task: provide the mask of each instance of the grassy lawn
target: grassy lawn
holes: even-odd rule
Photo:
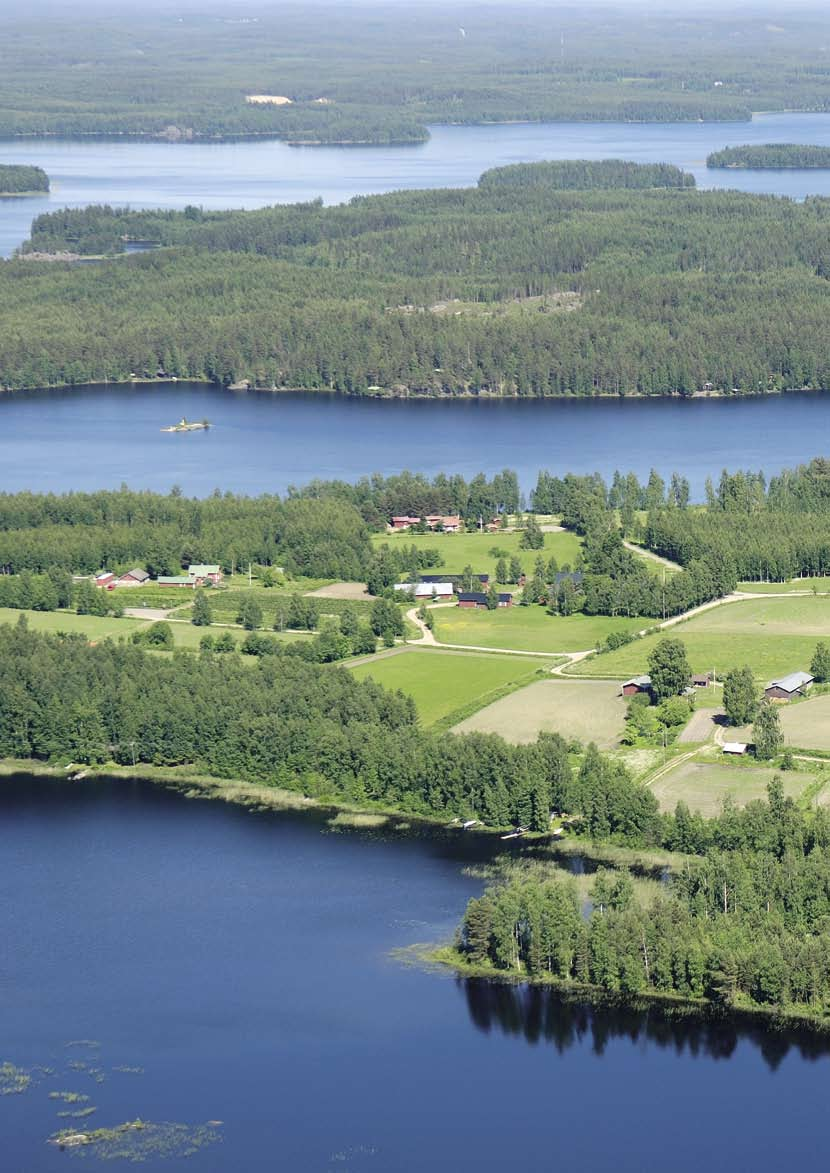
[[[515,606],[494,611],[462,609],[458,607],[438,607],[434,609],[434,633],[439,642],[454,644],[542,652],[565,652],[583,650],[594,647],[612,631],[635,631],[648,625],[649,620],[577,615],[566,617],[552,616],[541,606]]]
[[[668,636],[681,638],[686,645],[693,672],[715,669],[719,677],[733,667],[749,664],[760,684],[791,671],[809,668],[817,639],[830,637],[830,599],[820,597],[766,598],[759,596],[758,600],[743,600],[710,610],[688,621],[577,666],[573,675],[624,678],[646,671],[649,653],[660,639]]]
[[[777,771],[772,767],[730,765],[707,762],[685,761],[657,780],[651,788],[663,811],[673,811],[679,801],[685,802],[689,808],[706,816],[714,816],[720,812],[724,799],[728,796],[737,804],[741,806],[754,799],[765,797],[767,786]],[[816,775],[806,772],[788,771],[780,774],[786,795],[797,798],[812,783],[816,783]]]
[[[111,637],[128,636],[137,629],[146,626],[144,622],[135,619],[81,615],[66,611],[47,612],[25,611],[0,607],[0,624],[16,624],[21,615],[25,615],[31,629],[40,632],[53,633],[57,632],[80,633],[88,637],[93,642]]]
[[[554,555],[561,568],[566,563],[573,566],[581,550],[581,540],[577,535],[567,532],[544,533],[544,550],[524,550],[520,549],[521,532],[485,534],[474,533],[454,534],[431,533],[422,535],[396,534],[378,534],[371,537],[374,545],[388,543],[393,549],[396,545],[415,546],[419,549],[439,549],[444,563],[435,570],[445,570],[450,574],[460,574],[468,564],[472,567],[474,573],[488,573],[493,577],[499,556],[491,553],[493,549],[503,551],[507,560],[514,555],[518,556],[525,572],[532,572],[535,561],[540,554],[547,559]]]
[[[413,648],[392,656],[356,666],[351,670],[358,679],[371,678],[387,688],[400,690],[414,699],[423,725],[429,726],[456,713],[461,717],[464,713],[487,704],[505,690],[536,678],[538,672],[547,669],[545,662],[522,657],[463,654]]]
[[[618,685],[589,681],[571,682],[555,679],[536,682],[487,706],[455,727],[455,733],[475,731],[497,733],[512,743],[532,742],[543,731],[560,733],[568,739],[575,738],[586,743],[594,740],[601,749],[611,749],[617,745],[623,728],[626,703],[618,694]]]

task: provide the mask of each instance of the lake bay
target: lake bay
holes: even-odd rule
[[[0,1096],[5,1168],[32,1171],[64,1169],[72,1157],[44,1143],[66,1121],[51,1090],[86,1095],[97,1110],[86,1126],[108,1126],[136,1118],[194,1125],[220,1119],[219,1140],[189,1158],[148,1156],[144,1169],[290,1170],[294,1173],[412,1173],[509,1168],[642,1171],[663,1150],[679,1173],[733,1166],[773,1171],[786,1158],[806,1165],[822,1144],[824,1079],[830,1070],[830,1045],[752,1028],[667,1020],[658,1013],[610,1012],[563,1006],[544,992],[456,980],[389,957],[394,948],[447,937],[480,883],[461,870],[490,852],[471,835],[333,832],[323,815],[259,814],[220,803],[193,802],[138,782],[68,784],[21,776],[0,785],[0,837],[5,879],[0,918],[4,947],[0,971],[0,1058],[23,1068],[46,1067],[23,1094]]]

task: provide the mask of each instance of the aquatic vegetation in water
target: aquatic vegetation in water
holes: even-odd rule
[[[58,1090],[49,1092],[49,1099],[58,1099],[66,1103],[87,1103],[90,1097],[84,1094],[71,1091]]]
[[[29,1072],[16,1066],[10,1062],[5,1061],[0,1064],[0,1095],[20,1094],[28,1090],[32,1082],[32,1077]]]
[[[117,1065],[112,1068],[113,1072],[135,1074],[144,1074],[145,1069],[140,1066]]]
[[[98,1040],[78,1039],[80,1040],[70,1040],[63,1045],[67,1048],[79,1047],[92,1048],[100,1048],[101,1044]]]
[[[166,1122],[153,1123],[138,1119],[110,1128],[100,1128],[92,1130],[62,1129],[50,1138],[50,1143],[74,1155],[92,1157],[104,1160],[122,1159],[137,1163],[161,1157],[178,1158],[192,1156],[207,1146],[222,1140],[221,1135],[213,1125],[195,1125]]]
[[[60,1118],[83,1119],[89,1117],[97,1111],[97,1106],[89,1106],[75,1111],[67,1110],[59,1111],[56,1115]]]
[[[378,1150],[376,1147],[367,1145],[358,1145],[356,1146],[351,1146],[333,1153],[330,1158],[330,1166],[344,1167],[347,1169],[353,1167],[353,1163],[357,1161],[361,1162],[365,1159],[374,1157],[378,1155]]]

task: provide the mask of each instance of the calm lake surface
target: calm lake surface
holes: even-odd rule
[[[376,471],[387,475],[405,468],[425,472],[493,473],[505,467],[517,469],[525,491],[534,485],[538,471],[612,474],[616,467],[646,477],[653,465],[665,476],[678,469],[689,478],[695,496],[702,496],[706,476],[718,477],[723,467],[761,469],[770,474],[830,450],[830,393],[796,393],[754,398],[678,400],[374,400],[313,393],[238,393],[193,383],[178,383],[28,392],[0,396],[0,491],[62,491],[114,488],[124,481],[132,487],[167,491],[176,483],[189,495],[207,495],[215,488],[247,493],[279,492],[317,477],[353,480]],[[165,435],[160,429],[182,418],[212,420],[210,431]]]
[[[88,1125],[109,1126],[132,1118],[194,1124],[221,1119],[221,1140],[186,1161],[197,1172],[287,1170],[293,1173],[456,1173],[460,1170],[645,1170],[665,1151],[677,1173],[726,1168],[768,1170],[811,1165],[824,1144],[828,1046],[750,1030],[664,1022],[658,1014],[615,1013],[563,1007],[545,993],[476,984],[404,965],[388,956],[391,949],[447,936],[480,883],[462,875],[462,865],[484,853],[470,836],[391,837],[329,830],[322,816],[257,814],[215,803],[190,802],[140,783],[57,783],[23,777],[0,782],[0,838],[5,888],[0,909],[0,1061],[47,1068],[24,1094],[0,1096],[5,1169],[13,1173],[59,1170],[78,1158],[45,1145],[67,1106],[49,1091],[81,1092],[98,1109]],[[149,1158],[143,1169],[185,1168],[185,1160]]]
[[[48,172],[53,186],[48,196],[0,199],[0,256],[9,255],[28,235],[32,218],[48,210],[98,203],[145,208],[182,208],[190,203],[209,208],[250,208],[322,197],[325,203],[339,203],[353,196],[400,189],[472,185],[488,167],[546,159],[618,157],[641,162],[669,162],[694,173],[700,187],[729,187],[801,198],[810,194],[830,195],[830,171],[801,170],[747,172],[705,169],[706,155],[727,145],[776,141],[830,145],[830,116],[819,114],[758,114],[751,123],[571,123],[433,127],[427,144],[396,147],[290,147],[273,139],[214,144],[32,139],[0,140],[0,161],[40,165]]]

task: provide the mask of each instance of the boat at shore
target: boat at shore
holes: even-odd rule
[[[178,424],[161,428],[161,431],[167,433],[186,432],[210,429],[211,424],[207,419],[197,422],[192,422],[183,417]]]

